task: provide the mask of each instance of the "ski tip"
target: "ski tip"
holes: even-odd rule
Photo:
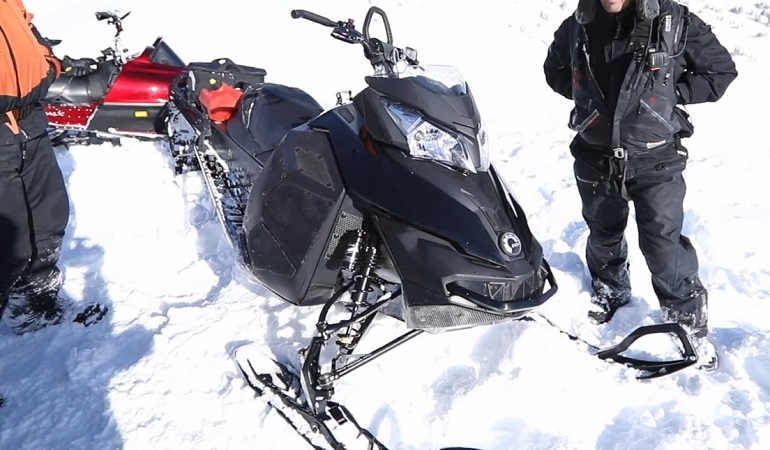
[[[251,376],[255,376],[273,374],[282,374],[288,369],[286,365],[280,363],[267,346],[256,343],[249,343],[232,349],[231,356],[238,368],[243,372],[247,373]]]
[[[245,343],[239,346],[234,346],[230,351],[231,356],[237,360],[250,360],[259,364],[264,364],[268,361],[274,361],[274,356],[264,344],[254,342],[250,343]]]
[[[233,357],[242,348],[256,344],[252,341],[246,340],[239,340],[230,342],[225,345],[225,350],[229,357]]]

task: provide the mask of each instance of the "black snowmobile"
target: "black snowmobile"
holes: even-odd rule
[[[349,100],[338,94],[338,106],[327,111],[302,89],[264,81],[267,71],[222,60],[194,64],[172,84],[169,126],[171,146],[181,170],[200,168],[241,266],[261,284],[294,306],[321,306],[316,333],[302,353],[300,371],[268,359],[268,369],[257,356],[234,355],[250,387],[269,401],[312,444],[318,434],[333,448],[344,448],[326,421],[347,422],[371,445],[385,446],[355,422],[347,409],[332,400],[334,381],[418,335],[521,319],[553,297],[558,287],[539,243],[528,227],[526,214],[488,158],[488,139],[468,85],[453,67],[420,65],[414,49],[394,47],[389,21],[381,8],[370,8],[360,33],[350,21],[334,21],[306,11],[294,10],[290,15],[332,28],[331,36],[347,43],[360,44],[375,73],[365,78],[368,86]],[[355,356],[353,351],[379,312],[405,322],[408,332],[370,353]],[[648,362],[618,356],[633,340],[650,331],[641,330],[616,347],[597,355],[651,371],[677,369],[672,363]],[[369,36],[373,17],[378,15],[385,27],[385,40]],[[329,345],[337,346],[330,364],[321,361],[321,353]],[[686,359],[675,361],[686,367],[693,352],[691,345]],[[330,317],[342,314],[346,318],[333,322]],[[657,332],[678,330],[655,328]]]

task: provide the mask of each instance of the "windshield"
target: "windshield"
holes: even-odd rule
[[[379,74],[373,76],[380,78],[412,78],[424,87],[430,90],[441,94],[462,95],[467,94],[467,89],[465,81],[459,70],[455,67],[442,65],[408,65],[402,72],[387,74]]]
[[[181,58],[163,41],[159,36],[153,44],[154,49],[150,57],[150,60],[158,64],[174,66],[185,66],[185,64]]]

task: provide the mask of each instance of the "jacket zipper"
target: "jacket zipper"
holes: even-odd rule
[[[599,93],[602,99],[606,101],[605,95],[599,86],[597,81],[596,80],[593,72],[590,66],[590,62],[587,65],[587,71],[595,87]],[[590,60],[587,52],[584,47],[583,51],[586,57],[587,61],[591,61]]]
[[[595,87],[599,93],[602,99],[606,101],[606,99],[603,92],[599,86],[596,80],[590,64],[590,57],[587,50],[587,45],[588,37],[586,32],[583,27],[583,41],[582,50],[587,62],[587,71]]]
[[[587,180],[583,178],[576,174],[575,176],[578,181],[588,184],[593,185],[591,186],[596,187],[599,185],[599,181],[593,181]]]
[[[670,132],[674,132],[674,127],[667,121],[656,111],[648,104],[642,99],[640,99],[640,106],[653,116],[657,120],[663,124],[668,130]]]

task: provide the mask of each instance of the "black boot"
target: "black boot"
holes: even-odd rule
[[[107,307],[99,303],[89,303],[82,305],[78,309],[72,301],[61,296],[57,296],[53,298],[36,298],[21,306],[15,305],[9,305],[7,313],[7,322],[14,332],[19,335],[36,331],[45,327],[59,324],[66,320],[82,324],[87,327],[100,321],[108,311]]]
[[[15,333],[20,335],[30,332],[36,331],[50,325],[55,325],[61,323],[63,319],[63,307],[58,300],[57,295],[43,295],[31,298],[24,298],[17,295],[11,295],[6,313],[6,319],[7,323]]]
[[[69,320],[88,326],[101,320],[107,314],[107,307],[97,303],[84,304],[78,312],[72,301],[61,294],[61,274],[57,269],[45,276],[23,277],[10,294],[6,312],[6,319],[8,324],[16,334],[23,334],[36,331],[45,327],[59,324],[65,320]]]
[[[679,324],[686,330],[691,341],[698,356],[698,360],[695,367],[705,371],[712,371],[718,368],[718,358],[715,347],[708,337],[708,296],[707,291],[703,290],[693,294],[689,301],[685,303],[689,307],[686,312],[676,309],[672,306],[666,306],[662,307],[663,319],[667,322],[674,322]]]
[[[629,303],[631,295],[630,289],[614,289],[603,283],[598,281],[592,282],[593,292],[589,309],[588,316],[595,324],[603,324],[610,321],[619,308]]]

